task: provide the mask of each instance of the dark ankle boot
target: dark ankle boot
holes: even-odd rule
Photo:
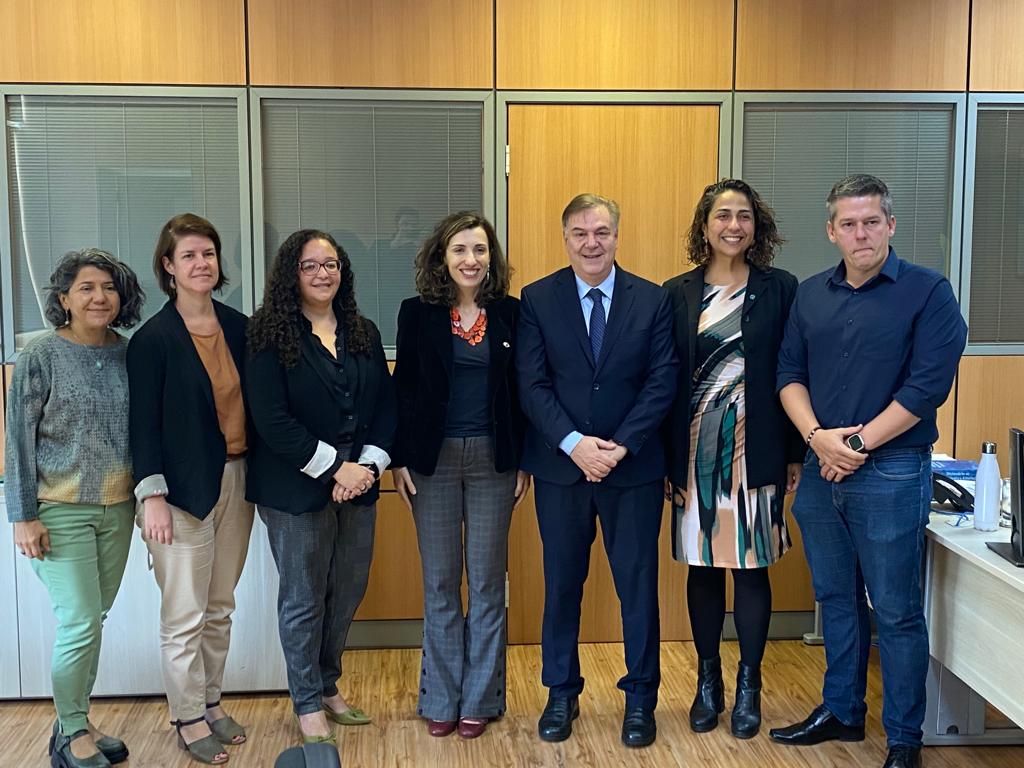
[[[695,732],[701,733],[713,730],[718,724],[718,715],[724,711],[724,689],[720,656],[713,659],[699,659],[696,695],[689,711],[690,728]]]
[[[731,731],[734,736],[741,739],[750,739],[758,733],[761,722],[761,712],[760,705],[761,683],[760,668],[748,666],[741,662],[738,669],[734,708],[731,715]]]

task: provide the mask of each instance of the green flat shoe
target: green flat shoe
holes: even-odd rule
[[[213,734],[220,743],[226,745],[239,745],[245,742],[247,737],[245,729],[230,716],[225,717],[212,721],[208,721],[211,730]]]
[[[49,751],[53,768],[108,768],[112,764],[101,750],[87,758],[76,758],[71,751],[70,744],[74,739],[89,734],[85,729],[78,731],[70,736],[66,736],[60,731],[59,726],[54,729],[54,733],[51,738]]]
[[[300,721],[298,715],[293,713],[295,723],[299,731],[303,744],[329,744],[337,746],[337,741],[336,734],[332,731],[326,736],[307,735],[302,730]]]
[[[358,726],[370,724],[372,720],[368,715],[359,708],[355,707],[339,712],[324,704],[323,708],[327,717],[334,722],[341,725],[350,726]]]

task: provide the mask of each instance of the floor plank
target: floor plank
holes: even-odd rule
[[[700,736],[689,731],[686,714],[695,689],[695,658],[691,643],[662,643],[663,682],[658,713],[659,736],[652,748],[628,751],[619,741],[623,697],[614,685],[623,668],[621,644],[583,645],[580,660],[587,683],[573,737],[561,744],[545,744],[536,737],[536,720],[547,696],[539,681],[540,653],[537,646],[513,646],[509,652],[508,714],[478,740],[466,742],[454,735],[443,739],[430,738],[415,712],[420,653],[417,649],[348,652],[342,690],[376,719],[370,727],[337,728],[344,766],[403,768],[407,766],[442,766],[448,768],[571,766],[641,768],[763,766],[794,768],[855,768],[881,765],[885,755],[885,739],[879,719],[881,694],[877,655],[873,653],[869,676],[867,740],[859,744],[828,744],[810,748],[785,748],[770,742],[766,728],[802,718],[819,701],[823,651],[797,642],[771,642],[765,658],[764,729],[755,739],[743,742],[730,737],[727,726]],[[196,765],[176,748],[162,699],[101,699],[94,702],[92,719],[101,729],[126,739],[133,755],[125,765],[134,768],[192,768]],[[287,697],[277,694],[225,696],[227,709],[249,728],[249,743],[230,749],[232,767],[270,768],[277,754],[298,740]],[[50,701],[0,703],[0,741],[4,765],[32,768],[47,766],[46,741],[54,713]],[[925,750],[927,768],[1024,768],[1024,747],[944,747]],[[723,661],[727,670],[735,669],[738,651],[735,642],[723,644]],[[733,684],[727,680],[727,706],[731,705]]]

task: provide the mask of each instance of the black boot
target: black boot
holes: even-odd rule
[[[760,698],[761,690],[761,676],[759,667],[752,667],[740,662],[738,669],[734,708],[731,717],[731,731],[736,738],[745,739],[751,738],[758,733],[761,722]]]
[[[710,731],[717,727],[719,714],[724,711],[724,687],[723,683],[720,656],[713,659],[698,659],[698,674],[696,694],[689,712],[690,728],[695,732],[701,733]]]

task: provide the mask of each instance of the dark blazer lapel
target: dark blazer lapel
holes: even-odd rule
[[[749,272],[747,283],[747,288],[744,300],[743,312],[744,318],[748,317],[758,302],[764,292],[768,287],[768,283],[771,278],[770,274],[751,265]]]
[[[182,317],[174,305],[173,300],[169,300],[164,306],[161,312],[166,314],[172,338],[179,348],[179,359],[183,360],[192,370],[192,375],[197,379],[212,412],[216,417],[216,408],[210,379]]]
[[[688,371],[694,372],[696,344],[701,307],[703,300],[704,277],[705,273],[704,267],[701,266],[683,275],[684,283],[683,294],[686,300],[687,316],[687,327],[689,331],[688,356]]]
[[[453,366],[453,349],[450,310],[439,305],[429,304],[423,304],[424,314],[424,327],[423,331],[438,354],[443,370],[450,384]]]
[[[505,375],[513,351],[510,344],[511,332],[509,320],[504,310],[508,306],[507,302],[497,302],[488,309],[488,320],[487,335],[490,358],[488,380],[489,401],[493,401],[498,385]]]
[[[621,334],[621,330],[630,314],[634,298],[633,285],[633,276],[616,265],[616,273],[610,310],[605,334],[596,368],[598,372],[610,355],[611,350]]]
[[[593,357],[589,335],[583,316],[582,307],[573,272],[571,268],[565,268],[556,275],[554,282],[555,299],[562,309],[571,330],[572,330],[592,367],[596,367]]]

